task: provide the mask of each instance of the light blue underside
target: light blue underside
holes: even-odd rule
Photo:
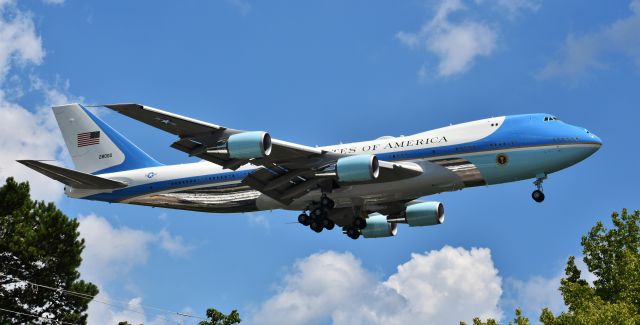
[[[507,163],[503,165],[497,163],[497,155],[496,153],[462,157],[476,165],[487,184],[496,184],[526,179],[533,178],[540,174],[549,174],[568,167],[574,164],[595,152],[595,148],[591,147],[565,147],[560,148],[548,147],[531,150],[504,150],[507,157]]]

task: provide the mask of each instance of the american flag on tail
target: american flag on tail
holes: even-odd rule
[[[92,132],[86,132],[77,134],[77,147],[82,147],[91,145],[95,145],[100,143],[100,131],[94,131]]]

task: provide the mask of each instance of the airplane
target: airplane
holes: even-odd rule
[[[425,196],[472,187],[492,185],[535,178],[532,199],[541,203],[545,198],[542,185],[548,175],[571,166],[594,154],[602,145],[601,139],[586,129],[568,124],[549,114],[531,114],[494,117],[444,127],[407,136],[392,137],[384,136],[374,140],[321,147],[313,147],[272,138],[268,132],[236,130],[139,104],[127,103],[100,105],[178,137],[171,147],[202,160],[194,163],[165,165],[155,160],[79,103],[53,107],[53,111],[76,169],[68,169],[37,160],[18,160],[23,164],[65,185],[65,194],[72,198],[206,212],[231,213],[281,209],[301,211],[297,221],[318,233],[339,226],[346,235],[352,239],[396,236],[398,224],[420,227],[442,224],[445,218],[444,205],[440,202],[420,200]]]

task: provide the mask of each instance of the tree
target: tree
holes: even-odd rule
[[[546,325],[575,324],[640,324],[640,211],[636,210],[632,215],[624,208],[620,214],[614,212],[611,217],[614,228],[608,229],[599,221],[582,239],[584,261],[589,271],[597,277],[592,286],[585,280],[581,278],[581,273],[575,264],[575,257],[571,256],[568,261],[565,271],[566,277],[561,280],[560,290],[568,310],[556,316],[549,310],[545,308],[539,320]]]
[[[199,322],[199,325],[228,325],[239,324],[241,321],[240,316],[237,310],[233,310],[229,315],[226,315],[213,308],[209,308],[206,312],[206,316],[210,319],[207,321],[203,321]]]
[[[522,315],[522,311],[520,309],[516,309],[516,318],[512,321],[514,322],[509,322],[509,325],[530,325],[529,319],[525,317]],[[498,325],[498,322],[493,319],[487,319],[487,321],[482,323],[481,319],[477,317],[473,319],[473,325]],[[460,325],[466,325],[466,323],[464,322],[460,322]]]
[[[581,271],[576,267],[574,255],[569,257],[565,271],[566,276],[562,280],[559,288],[568,310],[556,316],[547,308],[543,309],[539,319],[544,325],[609,324],[640,324],[640,211],[636,210],[633,214],[629,214],[627,210],[623,208],[621,215],[614,211],[611,217],[613,228],[608,230],[602,222],[597,222],[586,235],[582,237],[581,244],[583,248],[583,259],[588,269],[596,278],[592,286],[581,277]],[[528,324],[528,320],[517,309],[515,322],[519,325]],[[488,320],[485,324],[476,318],[473,325],[489,325],[496,324],[494,320]]]
[[[30,198],[28,182],[18,183],[11,176],[0,189],[0,304],[2,308],[25,314],[31,314],[46,318],[53,318],[60,321],[82,324],[86,323],[86,311],[91,298],[99,293],[95,285],[79,279],[80,275],[77,270],[81,262],[81,253],[84,248],[84,240],[79,238],[78,222],[67,217],[52,203],[47,204],[42,201],[34,201]],[[50,322],[31,316],[0,311],[0,324],[33,323],[48,323]],[[50,290],[30,284],[25,281],[35,284],[43,285],[63,290]],[[69,290],[86,296],[71,295],[62,291]]]
[[[197,324],[202,325],[228,325],[239,324],[241,321],[240,316],[237,310],[233,310],[229,315],[226,315],[213,308],[209,308],[206,312],[206,316],[210,319],[208,320],[202,321]],[[122,321],[117,324],[120,325],[131,325],[128,321]]]

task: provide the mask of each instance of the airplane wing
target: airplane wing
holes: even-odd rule
[[[237,158],[230,157],[226,152],[214,150],[220,145],[224,143],[230,136],[247,132],[228,128],[138,104],[109,104],[104,106],[134,119],[178,136],[180,138],[170,146],[186,153],[217,164],[230,169],[235,169],[249,162],[249,159]],[[337,155],[315,148],[279,140],[272,139],[272,149],[268,157],[262,160],[258,159],[252,159],[251,164],[263,165],[276,163],[285,166],[302,168],[319,164],[321,161]]]
[[[173,148],[219,165],[234,170],[247,163],[262,167],[245,178],[244,183],[284,204],[288,204],[308,191],[317,187],[330,187],[336,184],[337,177],[335,173],[326,172],[327,168],[335,164],[338,159],[348,156],[316,148],[272,138],[267,134],[268,139],[261,139],[270,143],[269,154],[254,158],[240,155],[232,156],[228,147],[230,137],[255,136],[265,136],[265,132],[250,132],[224,127],[139,104],[128,103],[126,104],[109,104],[103,106],[149,125],[178,136],[178,140],[171,144]],[[403,179],[422,174],[422,168],[416,164],[379,161],[380,171],[379,177],[374,181],[381,182]]]
[[[36,171],[60,182],[78,189],[117,189],[126,187],[127,184],[81,172],[76,171],[53,165],[47,164],[41,161],[35,160],[18,160],[18,162]]]

